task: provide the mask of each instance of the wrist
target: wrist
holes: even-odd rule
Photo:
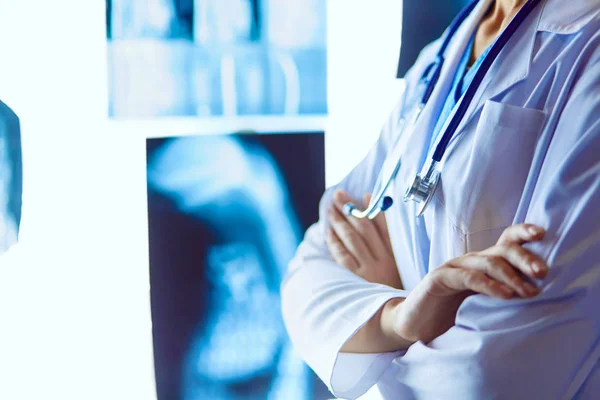
[[[407,336],[402,326],[403,316],[403,309],[404,298],[395,298],[388,301],[382,308],[381,321],[381,329],[385,336],[401,344],[403,348],[407,348],[416,341]]]
[[[411,344],[421,340],[421,327],[419,326],[420,320],[416,316],[414,307],[411,307],[411,295],[409,297],[394,305],[394,309],[390,309],[390,316],[393,311],[393,326],[394,334],[411,343]]]

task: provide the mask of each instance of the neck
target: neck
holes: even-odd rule
[[[483,20],[481,26],[482,30],[488,35],[496,37],[500,33],[518,12],[527,1],[528,0],[495,0],[493,5],[487,15]]]
[[[505,18],[515,15],[528,0],[495,0],[494,5],[491,11],[490,10],[491,15],[498,17]]]
[[[471,58],[472,64],[503,30],[528,0],[495,0],[493,5],[488,13],[483,19],[478,29]]]

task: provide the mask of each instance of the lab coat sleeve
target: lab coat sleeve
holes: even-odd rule
[[[334,263],[324,240],[324,234],[327,227],[327,210],[332,202],[332,196],[336,189],[344,189],[354,198],[360,198],[372,189],[395,130],[396,121],[401,105],[398,106],[382,130],[380,137],[365,159],[341,182],[325,192],[319,205],[320,220],[308,229],[295,257],[290,264],[288,274],[282,285],[282,309],[286,327],[296,350],[336,396],[347,398],[357,397],[377,382],[378,376],[397,354],[393,353],[385,354],[353,355],[343,354],[338,360],[338,353],[345,342],[379,310],[384,303],[393,298],[406,296],[405,292],[382,285],[370,283]],[[367,375],[372,378],[367,380],[363,378]]]
[[[548,231],[543,241],[526,245],[531,250],[545,259],[550,266],[550,274],[540,283],[543,293],[532,299],[501,300],[479,295],[468,298],[459,309],[455,326],[429,344],[417,343],[395,362],[397,381],[419,398],[495,399],[499,398],[522,399],[545,399],[572,398],[599,361],[600,353],[600,197],[600,62],[596,62],[584,72],[574,85],[559,118],[529,205],[526,221],[543,227]]]
[[[346,398],[357,398],[378,382],[379,378],[394,358],[403,353],[397,352],[381,354],[351,354],[339,353],[342,346],[358,330],[390,299],[407,296],[407,292],[365,281],[334,262],[324,241],[324,235],[327,228],[327,209],[331,205],[333,193],[338,189],[342,189],[355,199],[360,199],[373,189],[379,172],[392,142],[398,134],[398,124],[404,107],[410,107],[405,102],[429,60],[433,59],[436,49],[440,45],[439,40],[424,48],[417,62],[405,77],[406,87],[404,95],[383,127],[379,139],[363,161],[357,166],[337,185],[328,189],[322,197],[319,208],[320,220],[309,228],[292,261],[281,288],[282,296],[282,309],[285,325],[296,350],[336,396]]]

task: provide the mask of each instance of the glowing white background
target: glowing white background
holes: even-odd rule
[[[104,0],[0,0],[0,98],[14,109],[21,117],[24,153],[24,204],[21,243],[0,259],[0,399],[155,399],[149,295],[145,177],[144,131],[108,122]],[[328,58],[330,76],[328,84],[330,116],[327,122],[327,184],[337,182],[362,156],[376,138],[403,85],[394,79],[400,40],[401,0],[327,0],[329,9]],[[322,120],[285,121],[276,118],[232,122],[224,130],[237,126],[277,129],[296,124],[307,127],[322,126]],[[178,127],[184,134],[192,122],[188,121]]]

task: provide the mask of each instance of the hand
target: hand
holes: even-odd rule
[[[383,284],[399,289],[403,288],[394,257],[384,214],[380,213],[374,220],[360,219],[344,215],[342,211],[344,205],[352,200],[344,191],[337,191],[334,195],[334,201],[327,213],[331,227],[326,234],[326,243],[335,262],[366,280],[370,282]],[[366,194],[363,201],[365,208],[368,204],[371,196]]]
[[[521,224],[509,227],[503,233],[496,245],[483,251],[470,253],[452,260],[430,272],[402,303],[395,310],[395,329],[397,334],[406,339],[413,341],[420,340],[427,343],[445,332],[453,326],[459,306],[470,295],[480,293],[492,297],[506,299],[514,297],[528,298],[536,296],[540,290],[528,282],[527,278],[543,278],[548,272],[548,266],[535,255],[522,247],[523,243],[541,240],[545,233],[543,229],[530,224]]]

